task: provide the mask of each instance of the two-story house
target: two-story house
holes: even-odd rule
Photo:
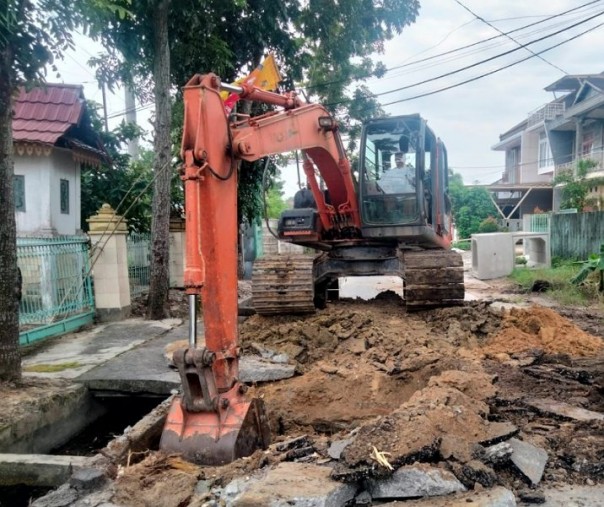
[[[39,236],[74,235],[81,229],[80,202],[80,184],[81,168],[83,164],[98,165],[104,156],[98,135],[91,127],[82,85],[47,84],[29,91],[21,88],[15,102],[13,121],[14,163],[14,188],[17,232],[19,236]]]
[[[500,136],[500,140],[492,149],[505,152],[505,168],[501,179],[488,187],[503,217],[508,219],[521,218],[523,214],[532,213],[536,207],[544,211],[559,209],[559,197],[552,185],[555,175],[561,170],[575,167],[578,160],[588,158],[596,161],[598,165],[592,169],[590,175],[597,176],[602,175],[602,160],[604,109],[604,73],[600,74],[568,75],[549,85],[544,90],[554,92],[555,99],[529,114],[527,118]],[[594,193],[599,195],[599,189],[594,185]]]

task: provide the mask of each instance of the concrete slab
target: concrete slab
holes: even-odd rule
[[[401,278],[393,276],[362,276],[360,277],[341,277],[339,281],[340,298],[347,298],[369,300],[375,298],[380,292],[384,292],[390,290],[403,297],[403,283]]]
[[[0,485],[5,486],[24,484],[29,486],[54,487],[65,483],[69,478],[74,468],[83,468],[89,465],[89,458],[78,456],[62,456],[38,454],[0,454]]]
[[[165,354],[165,346],[180,340],[187,340],[188,327],[187,323],[182,324],[148,340],[112,358],[79,376],[76,380],[83,383],[90,389],[97,391],[167,395],[180,388],[180,378],[176,370],[169,367]],[[244,382],[260,382],[273,381],[288,378],[295,374],[295,366],[263,359],[256,356],[243,356],[240,361],[240,379]],[[203,343],[203,337],[199,337],[198,343]]]
[[[23,365],[24,375],[28,375],[49,378],[58,378],[73,379],[103,363],[147,341],[166,333],[171,329],[182,324],[181,319],[168,319],[164,321],[146,321],[142,319],[129,319],[123,321],[100,325],[88,331],[70,334],[51,341],[34,352],[23,358]]]
[[[542,477],[548,458],[547,452],[545,450],[528,443],[515,438],[510,438],[507,442],[511,447],[513,451],[510,458],[511,461],[521,473],[529,479],[534,484],[538,484]]]
[[[526,401],[526,404],[540,412],[550,414],[578,421],[584,421],[588,422],[595,421],[604,421],[604,414],[588,410],[565,403],[549,399],[533,399]]]

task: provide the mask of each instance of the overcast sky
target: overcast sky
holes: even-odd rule
[[[490,149],[499,139],[499,135],[526,118],[527,114],[553,99],[553,95],[542,89],[566,74],[598,73],[604,71],[604,25],[580,37],[541,55],[548,63],[535,58],[462,86],[426,97],[386,106],[385,110],[392,115],[420,113],[447,146],[450,166],[462,174],[466,183],[490,183],[498,179],[503,171],[504,154]],[[499,35],[497,31],[473,16],[454,0],[421,0],[420,15],[414,24],[406,28],[402,34],[386,44],[385,54],[378,56],[389,69]],[[373,79],[366,82],[372,91],[380,93],[407,86],[451,72],[518,47],[516,43],[503,36],[469,49],[390,71],[381,80]],[[590,0],[459,0],[469,9],[505,32],[585,4]],[[525,48],[456,74],[418,86],[379,96],[383,104],[409,98],[415,95],[436,90],[495,70],[531,55]],[[101,102],[101,94],[85,61],[99,50],[92,44],[79,43],[77,52],[67,56],[60,66],[62,80],[71,83],[84,83],[86,97]],[[604,11],[604,1],[600,0],[577,11],[510,34],[523,45]],[[581,25],[529,46],[535,53],[604,22],[603,15]],[[119,115],[125,109],[121,92],[109,100],[109,115]],[[286,195],[295,192],[294,170],[285,171]],[[148,131],[149,107],[139,115]]]

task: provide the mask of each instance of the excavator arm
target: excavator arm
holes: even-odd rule
[[[190,307],[189,348],[174,353],[174,361],[179,370],[184,394],[172,403],[159,447],[166,451],[182,453],[186,457],[201,464],[222,464],[252,453],[255,449],[266,447],[271,437],[262,400],[247,400],[244,386],[238,379],[237,276],[237,166],[239,160],[254,161],[269,155],[300,149],[304,154],[304,169],[316,201],[322,229],[335,237],[341,231],[360,231],[361,225],[354,183],[335,120],[322,106],[304,104],[293,94],[282,95],[244,86],[237,90],[243,98],[280,106],[282,110],[229,123],[220,94],[221,84],[217,75],[195,75],[184,88],[184,125],[181,153],[184,163],[181,175],[185,187],[186,247],[185,285]],[[204,345],[197,343],[197,296],[203,300]],[[315,168],[330,190],[330,199],[327,203],[317,181]]]

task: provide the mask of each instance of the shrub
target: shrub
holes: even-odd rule
[[[499,232],[499,226],[495,217],[489,216],[480,223],[479,228],[479,232],[482,233]]]

